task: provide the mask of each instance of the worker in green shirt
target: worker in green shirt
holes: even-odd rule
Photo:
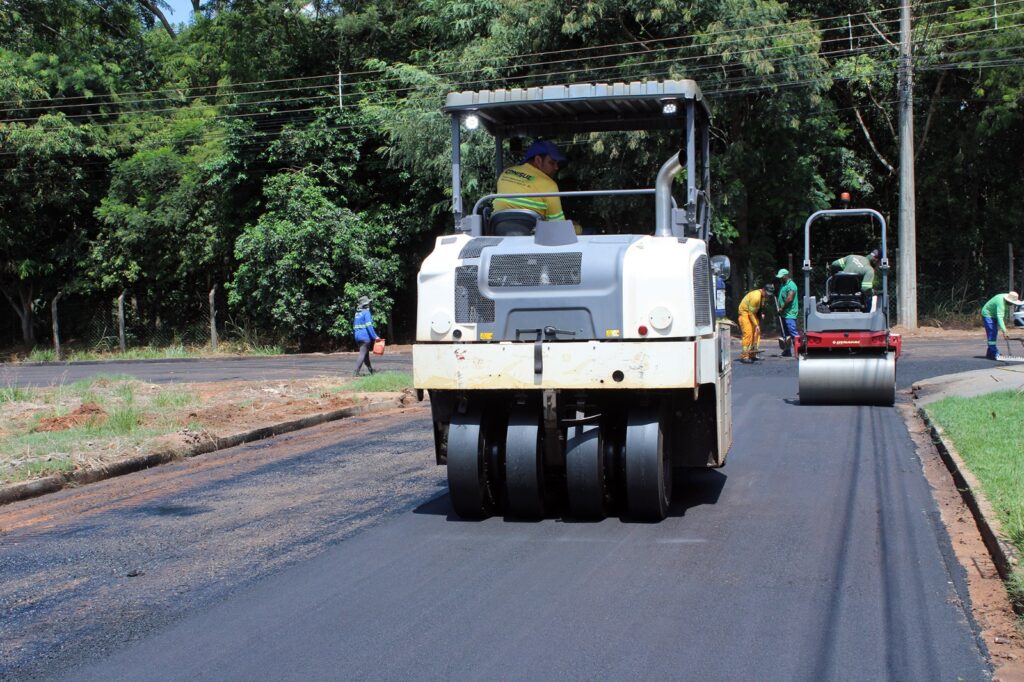
[[[983,306],[981,311],[983,323],[986,331],[987,343],[986,358],[999,361],[1000,355],[997,347],[998,331],[1001,330],[1005,339],[1007,333],[1004,319],[1006,315],[1006,303],[1016,306],[1024,304],[1016,292],[1012,291],[1004,294],[998,294],[989,299]]]
[[[870,295],[874,287],[875,267],[879,260],[880,254],[877,249],[864,256],[853,254],[837,259],[831,263],[832,270],[862,275],[861,292]]]
[[[789,271],[783,268],[778,271],[776,276],[782,283],[776,299],[778,309],[783,325],[782,332],[786,342],[782,357],[792,357],[792,341],[799,337],[797,326],[797,319],[799,312],[798,292],[797,285],[793,282]]]

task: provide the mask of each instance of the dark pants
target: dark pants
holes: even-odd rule
[[[367,341],[365,342],[359,342],[359,358],[354,373],[358,375],[363,365],[365,364],[370,373],[375,373],[370,362],[370,352],[373,342]]]
[[[986,331],[987,345],[986,356],[990,359],[996,359],[999,355],[997,344],[999,328],[996,319],[982,316],[983,322]]]

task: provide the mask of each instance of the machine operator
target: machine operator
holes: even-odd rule
[[[525,193],[559,192],[559,188],[554,178],[566,158],[552,141],[545,140],[537,140],[530,145],[521,164],[505,169],[500,176],[497,183],[497,193],[502,194]],[[526,209],[537,213],[542,220],[565,220],[559,196],[548,197],[516,197],[497,199],[493,202],[494,212],[509,209]]]
[[[862,276],[861,290],[863,294],[870,296],[874,288],[875,268],[879,261],[880,251],[876,249],[866,255],[852,254],[833,261],[830,266],[833,271],[839,271],[856,274]]]

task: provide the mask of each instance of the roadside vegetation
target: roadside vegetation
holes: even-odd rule
[[[69,362],[196,358],[244,355],[251,356],[281,355],[285,353],[284,347],[277,344],[255,345],[228,342],[219,344],[216,352],[208,346],[188,346],[180,344],[172,344],[164,346],[153,345],[130,348],[123,353],[118,349],[113,350],[99,347],[90,349],[73,349],[65,353],[63,361]],[[37,346],[25,354],[14,352],[7,355],[10,361],[35,363],[44,362],[57,362],[57,357],[53,348]]]
[[[170,450],[183,452],[206,440],[347,407],[373,399],[372,393],[399,393],[411,387],[411,375],[401,372],[385,372],[357,379],[324,378],[298,381],[224,382],[205,384],[152,385],[125,375],[103,375],[80,381],[43,388],[3,387],[0,391],[0,485],[58,473],[107,465],[129,457]]]
[[[1024,454],[1024,395],[1019,391],[1007,391],[972,398],[950,397],[927,406],[928,413],[943,429],[954,444],[966,464],[978,479],[985,495],[991,503],[1008,538],[1020,554],[1024,556]],[[1019,566],[1007,585],[1018,613],[1024,613],[1024,568]]]
[[[412,377],[408,372],[386,371],[356,378],[349,384],[339,388],[339,390],[344,390],[368,392],[397,392],[412,388]]]
[[[340,2],[206,0],[168,20],[162,1],[5,0],[0,6],[0,289],[10,316],[0,318],[0,343],[47,346],[56,308],[62,340],[117,342],[117,301],[122,303],[131,347],[203,339],[212,299],[225,337],[234,327],[305,350],[351,345],[353,308],[360,295],[373,297],[375,322],[407,336],[415,316],[416,271],[438,236],[452,229],[448,125],[440,107],[448,91],[675,78],[695,78],[714,109],[712,196],[717,246],[734,260],[730,311],[750,285],[765,281],[801,248],[798,225],[813,210],[834,206],[840,189],[853,192],[854,202],[892,214],[898,199],[897,60],[890,49],[899,32],[892,0],[848,4],[765,1],[689,3],[653,0],[486,2],[439,0]],[[975,319],[980,302],[1005,287],[1009,243],[1020,253],[1019,169],[1024,150],[1023,13],[978,0],[954,5],[926,2],[914,6],[917,238],[930,249],[918,265],[921,319]],[[563,189],[636,187],[648,182],[679,139],[661,131],[568,136],[560,140],[573,160],[558,176]],[[462,137],[463,198],[471,201],[494,188],[493,139],[482,129]],[[635,226],[650,204],[607,198],[571,202],[572,216],[594,233]],[[820,259],[869,250],[869,233],[820,237]],[[505,160],[519,159],[523,141],[508,139]]]

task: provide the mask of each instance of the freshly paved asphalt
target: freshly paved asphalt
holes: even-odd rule
[[[964,571],[956,561],[907,430],[894,408],[797,405],[795,363],[771,357],[762,365],[735,367],[735,442],[725,469],[694,473],[678,485],[671,517],[659,524],[634,523],[615,518],[592,524],[556,518],[524,523],[497,518],[468,523],[453,517],[445,493],[358,535],[142,637],[106,659],[72,670],[70,679],[125,680],[421,679],[655,678],[715,680],[738,679],[989,679],[987,657],[969,613]],[[910,351],[899,369],[901,387],[926,376],[986,366],[975,358],[929,357]]]

